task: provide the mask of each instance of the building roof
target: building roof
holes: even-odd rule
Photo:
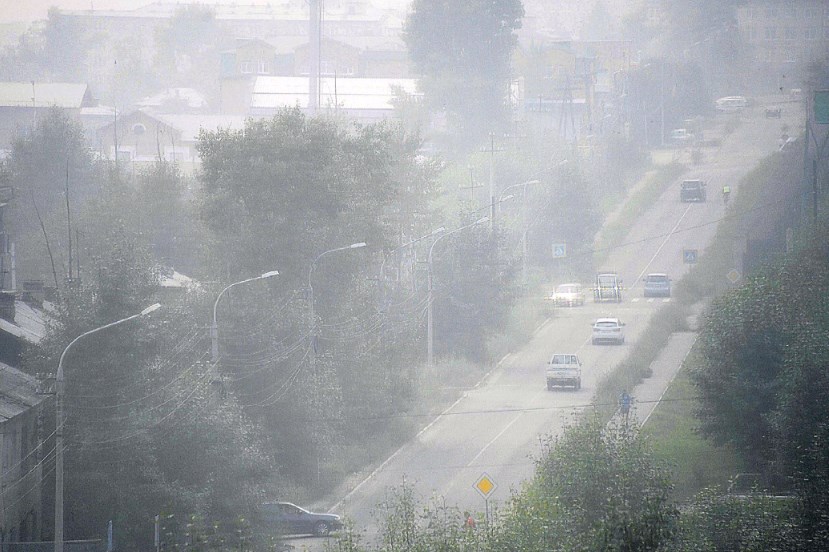
[[[170,88],[157,94],[145,98],[136,103],[137,107],[162,108],[166,105],[173,102],[177,104],[183,105],[190,109],[203,109],[207,107],[208,103],[204,95],[192,88],[183,88]]]
[[[65,108],[82,108],[88,92],[88,85],[75,83],[0,82],[0,107],[33,107],[42,108],[54,106]]]
[[[242,116],[234,115],[177,114],[155,114],[149,113],[148,115],[181,132],[181,142],[194,142],[198,140],[199,134],[202,129],[206,131],[215,131],[221,129],[240,130],[244,129],[246,118]]]
[[[392,110],[395,89],[399,88],[410,94],[418,95],[415,79],[369,78],[340,78],[322,77],[320,81],[320,107],[325,108],[333,105],[343,109],[366,110]],[[306,109],[309,105],[309,81],[307,77],[277,77],[261,76],[255,80],[251,109],[270,109],[296,106]]]
[[[37,393],[37,382],[34,377],[8,365],[0,362],[0,422],[13,418],[42,402],[45,397]]]
[[[43,312],[32,307],[23,301],[15,300],[15,317],[13,322],[0,318],[0,330],[33,344],[38,344],[45,334],[45,322]]]

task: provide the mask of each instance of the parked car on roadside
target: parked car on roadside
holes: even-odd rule
[[[575,283],[565,283],[557,286],[550,298],[554,302],[556,306],[580,306],[584,304],[585,300],[584,292],[581,284]]]
[[[649,273],[643,278],[644,288],[644,297],[671,297],[671,279],[664,273]]]
[[[262,522],[273,527],[282,534],[308,534],[316,536],[327,536],[331,532],[342,528],[343,525],[339,515],[324,513],[315,513],[288,502],[268,502],[261,505]]]
[[[612,343],[621,345],[625,343],[624,324],[617,318],[599,318],[593,323],[592,330],[592,344],[608,343]]]

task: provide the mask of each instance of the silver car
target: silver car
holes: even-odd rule
[[[644,297],[671,297],[671,281],[667,274],[663,273],[650,273],[644,277]]]

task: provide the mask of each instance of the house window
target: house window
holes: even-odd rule
[[[785,40],[795,40],[797,37],[796,29],[788,27],[790,28],[786,28],[784,32],[784,36]]]
[[[815,27],[807,27],[805,30],[805,36],[806,40],[817,40],[819,37],[818,29]]]
[[[257,73],[260,74],[265,74],[263,75],[271,74],[271,70],[270,63],[267,61],[259,61],[257,65]]]
[[[240,64],[240,73],[245,74],[253,74],[255,69],[255,63],[251,61],[242,61]]]
[[[135,135],[142,135],[146,132],[146,128],[143,124],[139,123],[137,123],[132,126],[132,133]]]
[[[765,27],[764,34],[764,39],[767,40],[775,40],[776,38],[776,27]]]

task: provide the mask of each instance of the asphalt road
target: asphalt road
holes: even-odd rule
[[[497,486],[488,497],[490,508],[508,499],[511,491],[531,477],[545,437],[559,435],[581,409],[590,406],[595,385],[623,359],[631,344],[635,343],[653,313],[669,299],[644,299],[640,279],[647,272],[667,272],[676,283],[692,266],[684,262],[683,250],[697,250],[700,254],[713,238],[717,222],[726,214],[720,192],[727,183],[735,197],[739,192],[739,180],[761,159],[777,149],[783,123],[799,128],[799,112],[794,104],[785,104],[783,119],[765,119],[762,104],[741,115],[742,123],[733,133],[722,136],[727,115],[716,121],[717,129],[706,131],[706,138],[722,134],[721,147],[704,150],[704,158],[679,179],[698,178],[707,182],[708,202],[693,204],[679,202],[679,180],[657,199],[632,228],[622,245],[611,251],[603,268],[618,271],[627,289],[623,302],[596,304],[589,300],[583,307],[562,308],[538,329],[529,344],[504,358],[480,383],[466,393],[364,480],[352,488],[330,509],[351,519],[370,542],[377,533],[374,513],[389,489],[407,481],[423,501],[433,498],[461,510],[485,511],[485,501],[473,486],[484,473]],[[554,352],[578,354],[583,363],[582,390],[546,390],[543,366]],[[626,323],[627,344],[595,346],[590,343],[591,323],[599,316],[616,316]],[[671,379],[651,377],[636,393],[659,398]],[[322,539],[300,539],[291,542],[299,549],[319,549]],[[733,269],[740,270],[737,259]],[[690,343],[694,337],[681,338]]]

